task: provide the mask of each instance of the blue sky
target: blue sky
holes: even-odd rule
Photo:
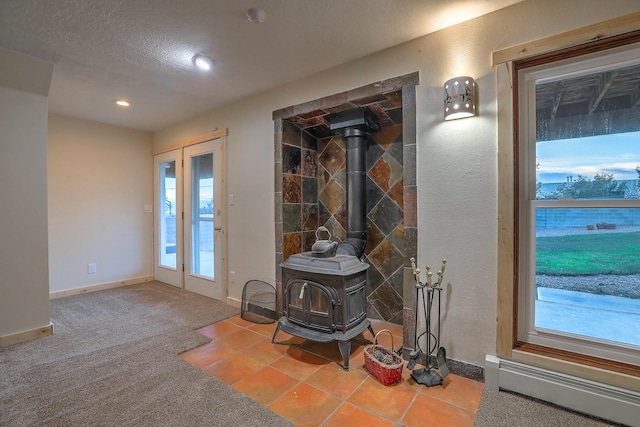
[[[591,137],[562,140],[538,142],[536,147],[538,168],[537,173],[537,182],[548,183],[554,183],[567,182],[567,176],[576,179],[578,175],[583,175],[592,180],[596,173],[612,173],[616,180],[638,179],[638,175],[634,168],[640,166],[640,132],[630,132],[617,134]]]

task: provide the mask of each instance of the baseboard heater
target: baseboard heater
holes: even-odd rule
[[[631,426],[640,426],[640,393],[635,391],[609,385],[501,358],[491,355],[487,355],[485,361],[485,387],[490,390],[508,390],[548,402],[576,411]]]

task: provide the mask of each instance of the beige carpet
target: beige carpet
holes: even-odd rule
[[[0,349],[0,426],[259,426],[291,426],[289,422],[223,383],[179,358],[177,354],[209,341],[193,330],[238,314],[238,310],[223,303],[156,282],[51,300],[51,316],[55,331],[52,336]]]

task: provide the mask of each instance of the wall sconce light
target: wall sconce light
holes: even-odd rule
[[[477,110],[476,106],[477,96],[476,84],[473,78],[466,76],[461,76],[449,80],[445,82],[444,87],[445,100],[444,101],[444,120],[450,120],[469,117],[477,115]]]

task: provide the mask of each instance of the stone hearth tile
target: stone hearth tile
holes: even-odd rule
[[[367,313],[367,317],[370,319],[384,320],[381,315],[377,312],[376,308],[371,304],[368,298],[367,299],[367,305],[366,309]]]
[[[242,350],[241,353],[242,353],[264,364],[270,364],[284,355],[288,347],[275,345],[271,341],[272,332],[269,337],[257,343]]]
[[[343,148],[338,145],[335,140],[332,140],[326,147],[322,153],[319,157],[319,163],[332,175],[342,167],[346,160],[346,154]]]
[[[303,204],[302,207],[302,231],[315,231],[318,227],[318,206],[311,204]]]
[[[285,174],[291,174],[300,175],[301,171],[301,151],[300,147],[292,146],[294,145],[284,144],[283,147],[283,163],[282,167]]]
[[[274,192],[279,193],[277,192],[282,192],[282,161],[278,161],[274,163]]]
[[[331,137],[327,137],[323,138],[317,139],[317,151],[318,153],[322,153],[330,142],[331,142],[333,138]]]
[[[319,125],[305,128],[305,131],[308,133],[314,138],[318,139],[330,136],[334,133],[331,131],[327,125],[321,124]]]
[[[317,159],[317,153],[311,150],[303,149],[302,152],[302,175],[312,177],[316,177],[318,172]]]
[[[287,233],[283,235],[283,251],[284,249],[283,258],[283,262],[291,255],[302,252],[302,233]]]
[[[341,399],[345,399],[367,378],[367,374],[361,371],[353,369],[349,371],[344,371],[343,367],[337,364],[327,364],[321,368],[309,377],[306,382]],[[358,424],[361,425],[369,425],[367,424]],[[338,352],[337,357],[340,357]]]
[[[323,427],[361,426],[374,427],[393,427],[398,425],[387,420],[377,416],[369,412],[349,403],[345,403],[338,408],[338,409],[323,425]]]
[[[416,177],[416,144],[405,144],[403,147],[403,171],[404,181],[405,185],[410,186],[414,186],[417,184]]]
[[[282,141],[284,144],[288,144],[300,147],[301,143],[301,130],[294,124],[288,121],[284,120],[282,124]]]
[[[392,188],[388,191],[388,195],[395,201],[397,205],[404,208],[404,185],[402,179],[394,184]]]
[[[387,113],[393,122],[397,124],[403,124],[403,111],[402,107],[398,108],[392,109],[387,110]]]
[[[403,158],[403,150],[402,133],[400,133],[399,137],[392,143],[391,143],[387,149],[387,153],[389,153],[399,164],[403,164],[404,159]]]
[[[336,181],[332,179],[324,188],[319,195],[319,199],[332,214],[334,214],[346,200],[346,192]]]
[[[272,402],[296,385],[299,381],[268,366],[233,384],[233,388],[239,391],[253,399],[262,405],[266,405]]]
[[[369,171],[377,162],[384,153],[385,151],[383,147],[378,144],[374,141],[370,141],[370,142],[366,151],[366,163],[367,171]]]
[[[283,182],[282,186],[283,194],[283,203],[300,203],[302,199],[301,177],[296,175],[287,174],[283,174]]]
[[[391,175],[391,167],[381,158],[370,170],[368,174],[371,179],[386,193],[390,188],[389,183]]]
[[[402,165],[397,162],[390,154],[384,153],[375,165],[369,170],[369,175],[374,182],[384,191],[387,192],[397,183],[402,180],[403,176]]]
[[[392,200],[389,197],[385,196],[372,210],[369,214],[369,218],[376,224],[385,235],[387,235],[393,231],[403,220],[403,210]]]
[[[331,174],[323,167],[319,165],[317,181],[318,181],[318,193],[320,193],[329,182],[332,178]]]
[[[333,216],[323,225],[328,229],[332,236],[332,240],[337,241],[344,241],[346,238],[346,231],[338,222]]]
[[[385,386],[372,376],[371,376],[346,400],[351,403],[390,420],[395,423],[399,423],[406,409],[416,396],[416,391],[406,387],[402,387],[398,385],[392,386]],[[427,417],[422,419],[423,426],[430,419]],[[447,423],[443,424],[433,424],[436,425],[452,425]]]
[[[216,341],[231,348],[238,351],[255,344],[264,339],[264,336],[255,332],[251,331],[247,329],[242,329],[242,330],[226,335]]]
[[[396,247],[401,253],[404,253],[405,240],[404,231],[404,224],[400,223],[394,230],[394,231],[387,236],[387,237]]]
[[[337,170],[333,176],[333,179],[344,189],[346,189],[346,163],[338,170]]]
[[[366,189],[366,211],[368,215],[385,195],[385,194],[375,182],[367,175],[365,187]]]
[[[284,119],[293,115],[294,115],[294,109],[293,105],[288,107],[282,108],[272,112],[272,118],[275,122],[275,120]]]
[[[403,254],[386,238],[372,253],[368,255],[368,259],[375,265],[385,278],[389,278],[404,262]]]
[[[346,142],[341,135],[334,135],[332,139],[341,149],[346,151]]]
[[[374,113],[374,115],[377,117],[381,127],[384,128],[394,125],[394,123],[383,108],[378,104],[370,104],[366,106]]]
[[[417,258],[417,227],[409,227],[405,225],[404,229],[405,239],[404,253],[405,257],[405,266],[411,266],[409,261],[411,257]]]
[[[373,94],[369,96],[357,96],[357,94],[350,95],[350,101],[358,106],[368,106],[368,105],[380,102],[386,99],[384,95],[380,93],[376,94]],[[376,87],[377,91],[380,91],[379,87]]]
[[[484,384],[480,382],[452,374],[443,381],[442,387],[438,387],[424,388],[421,393],[441,400],[466,409],[470,411],[476,412],[479,407]]]
[[[247,376],[263,368],[263,364],[240,353],[224,359],[216,363],[205,368],[204,371],[230,385]]]
[[[241,327],[232,323],[225,321],[221,321],[198,329],[195,331],[214,340],[233,333],[238,332],[243,329]]]
[[[326,358],[315,355],[298,348],[289,346],[284,356],[273,362],[270,366],[299,380],[304,380],[318,369],[323,366],[331,363],[335,363]]]
[[[382,92],[387,93],[396,90],[403,89],[407,87],[411,87],[415,92],[415,86],[420,84],[419,72],[415,71],[404,75],[395,77],[382,81]]]
[[[374,292],[385,280],[383,276],[374,265],[369,265],[371,266],[367,269],[367,273],[366,292],[367,296]]]
[[[378,102],[386,98],[382,95],[382,86],[379,82],[375,82],[370,84],[353,89],[349,90],[347,94],[349,101],[357,105],[361,105],[367,101],[362,99],[364,98],[377,97]],[[365,103],[376,102],[374,101],[370,101]]]
[[[379,105],[386,110],[390,110],[400,108],[402,107],[402,90],[397,90],[392,92],[384,93],[386,100],[380,102]]]
[[[281,222],[282,220],[282,198],[283,196],[281,192],[275,192],[274,195],[274,214],[275,222]]]
[[[402,138],[403,125],[394,125],[382,129],[382,130],[372,135],[373,139],[386,150],[389,146],[399,138]]]
[[[289,233],[302,231],[301,216],[302,216],[301,205],[299,204],[283,204],[283,233]]]
[[[302,252],[307,252],[311,251],[312,247],[316,240],[315,233],[315,231],[306,231],[308,232],[303,232],[303,237]]]
[[[403,205],[404,219],[405,226],[410,227],[417,227],[417,190],[416,186],[405,186],[404,189],[403,201]]]
[[[347,210],[346,203],[345,203],[334,213],[334,217],[339,224],[346,230],[347,228]]]
[[[237,352],[229,347],[215,341],[211,342],[182,353],[179,356],[186,361],[199,368],[203,368],[219,361],[229,356],[234,356]]]
[[[400,266],[392,275],[388,280],[388,282],[399,295],[403,295],[404,291],[404,266]]]
[[[302,148],[308,149],[313,151],[317,153],[317,139],[307,132],[303,130],[302,133]]]
[[[374,291],[368,298],[369,302],[374,306],[383,318],[383,319],[388,320],[394,317],[397,313],[403,309],[403,303],[402,298],[393,288],[388,282],[385,282]]]
[[[276,222],[275,225],[275,245],[276,253],[278,252],[282,252],[282,222]]]
[[[319,201],[318,206],[319,225],[325,225],[327,221],[331,218],[331,214],[321,201]]]
[[[417,394],[416,398],[407,411],[402,421],[402,425],[408,427],[413,427],[424,426],[426,418],[434,425],[447,425],[465,427],[473,427],[475,419],[474,412],[465,410],[450,404],[441,402],[437,399],[421,394]]]
[[[301,383],[269,406],[269,409],[289,420],[297,426],[304,427],[319,426],[341,404],[341,400],[325,392],[319,390],[305,383]]]
[[[302,177],[302,202],[305,203],[314,203],[314,204],[318,202],[318,183],[317,179],[313,178]]]
[[[385,238],[385,236],[375,224],[371,220],[367,220],[367,237],[365,249],[365,254],[369,255]]]
[[[301,112],[296,115],[303,119],[307,119],[324,116],[327,112],[321,109],[320,109],[309,110],[311,111]],[[310,104],[306,104],[309,105],[310,107]]]

